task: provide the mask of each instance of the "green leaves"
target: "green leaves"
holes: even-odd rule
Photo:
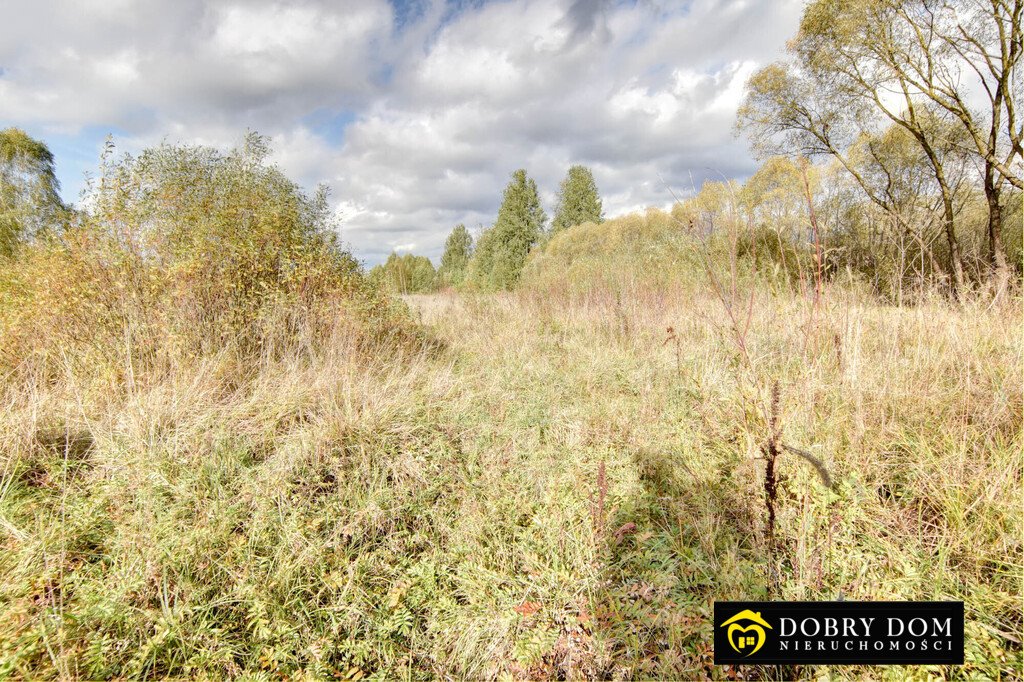
[[[400,256],[396,253],[392,253],[384,264],[373,267],[369,274],[370,279],[390,291],[403,294],[431,292],[436,286],[437,272],[428,257],[414,255],[410,253]]]
[[[57,357],[72,357],[77,368],[90,373],[110,372],[116,377],[138,374],[170,358],[196,357],[231,347],[246,352],[272,347],[282,352],[302,333],[314,347],[328,335],[342,308],[368,338],[392,324],[394,309],[362,276],[358,262],[338,244],[336,220],[322,190],[309,195],[266,160],[266,143],[250,134],[243,147],[227,152],[200,146],[161,145],[134,156],[115,156],[110,146],[102,159],[100,176],[91,184],[89,208],[80,212],[52,239],[36,239],[19,250],[18,258],[0,270],[0,364],[14,366],[33,356],[52,368]],[[44,147],[8,130],[0,141],[4,180],[36,172],[40,183],[55,191],[50,154]],[[0,220],[11,214],[0,210]]]
[[[574,165],[569,170],[560,187],[555,217],[552,226],[552,233],[577,225],[589,222],[598,223],[603,222],[603,208],[592,173],[589,168],[581,165]]]
[[[464,224],[459,224],[450,233],[445,243],[445,248],[438,273],[442,284],[459,286],[465,277],[466,271],[472,252],[472,238]]]
[[[466,278],[476,287],[487,290],[510,290],[519,283],[529,254],[545,234],[547,215],[541,206],[536,182],[528,176],[523,168],[513,173],[504,195],[495,225],[481,233],[466,269]],[[572,166],[561,184],[555,218],[551,230],[552,234],[574,225],[590,222],[599,223],[603,221],[602,204],[591,171],[583,165]],[[442,264],[442,272],[446,283],[458,284],[461,280],[460,267],[471,247],[471,239],[461,224],[449,236]]]
[[[54,224],[63,216],[65,208],[58,193],[60,185],[55,176],[53,155],[44,143],[34,139],[18,128],[10,128],[0,131],[0,256],[10,256],[20,243]]]
[[[541,206],[535,181],[528,177],[524,168],[513,172],[512,178],[505,190],[502,204],[495,225],[481,235],[471,269],[471,276],[477,285],[487,289],[511,289],[518,283],[524,265],[531,248],[537,244],[544,229],[547,217]]]

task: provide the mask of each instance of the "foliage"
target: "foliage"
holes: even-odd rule
[[[806,204],[803,198],[803,179],[800,168],[797,163],[787,157],[771,157],[745,182],[739,192],[738,200],[742,205],[744,211],[758,227],[767,228],[786,233],[799,229],[806,223]],[[706,183],[703,192],[710,183]]]
[[[750,133],[755,149],[763,154],[826,155],[836,159],[856,181],[867,198],[890,215],[899,235],[916,234],[922,243],[929,243],[920,223],[908,224],[893,196],[870,179],[870,170],[858,165],[853,157],[864,138],[896,140],[895,128],[905,135],[902,141],[916,147],[921,170],[926,168],[931,180],[923,193],[937,197],[946,246],[944,257],[928,247],[931,269],[940,264],[953,294],[960,295],[970,283],[962,235],[965,222],[958,196],[965,183],[983,188],[988,215],[980,230],[987,242],[987,274],[995,276],[997,288],[1005,286],[1008,264],[1004,241],[1003,208],[1013,200],[1003,196],[1007,186],[1021,190],[1020,168],[1022,127],[1018,126],[1012,76],[1024,50],[1019,39],[1024,3],[1019,1],[986,3],[952,0],[934,4],[925,0],[898,0],[842,2],[819,0],[806,6],[798,35],[790,44],[788,57],[753,74],[736,125]],[[907,153],[881,144],[868,148],[880,168],[886,170],[888,153]],[[985,92],[987,108],[970,104],[973,92]]]
[[[573,224],[569,173],[549,240],[535,182],[514,172],[495,224],[473,243],[462,225],[450,234],[438,274],[426,257],[393,254],[367,277],[340,244],[324,191],[309,196],[267,162],[267,143],[256,135],[228,154],[200,147],[160,146],[136,158],[107,156],[82,210],[54,231],[44,203],[17,225],[17,254],[0,265],[0,679],[774,679],[782,675],[802,679],[1019,679],[1024,669],[1021,647],[1022,504],[1021,195],[997,163],[1014,143],[1012,129],[985,154],[962,118],[921,89],[903,99],[916,107],[886,121],[851,67],[867,63],[886,88],[915,78],[904,57],[915,46],[862,38],[908,39],[916,3],[819,0],[809,5],[791,60],[755,74],[744,113],[760,143],[802,156],[770,157],[748,181],[709,182],[673,208],[615,217]],[[965,665],[928,668],[715,667],[708,624],[713,600],[963,600],[967,621]],[[9,197],[52,173],[52,157],[36,146],[18,179]],[[990,290],[987,252],[1004,247],[1017,276]],[[469,287],[502,294],[413,293],[454,282],[464,270]],[[957,304],[939,295],[958,278]],[[878,45],[907,49],[887,57]]]
[[[444,286],[459,286],[466,276],[466,272],[473,250],[472,237],[464,225],[459,224],[452,231],[446,239],[444,250],[438,272],[439,279]]]
[[[0,272],[0,365],[19,366],[32,357],[51,369],[66,362],[94,370],[103,368],[125,377],[181,357],[200,357],[225,348],[267,350],[286,343],[300,329],[315,339],[329,332],[338,314],[361,322],[386,324],[390,305],[364,281],[356,261],[338,245],[331,211],[322,192],[310,197],[265,161],[267,150],[262,138],[250,136],[244,146],[225,155],[209,148],[162,146],[133,157],[105,158],[101,175],[92,187],[87,211],[80,213],[66,230],[25,248],[17,261]]]
[[[0,130],[0,257],[12,255],[21,243],[60,223],[65,216],[65,208],[59,194],[59,184],[55,174],[53,156],[45,144],[28,136],[24,131],[16,128]]]
[[[525,170],[521,169],[514,172],[511,180],[505,190],[502,203],[495,224],[480,236],[470,266],[470,278],[477,287],[490,290],[505,290],[513,288],[518,282],[524,265],[531,249],[537,244],[544,229],[547,218],[541,206],[536,182],[528,177]]]
[[[676,216],[656,209],[650,209],[645,212],[612,218],[600,224],[588,223],[563,230],[552,235],[543,248],[534,253],[524,270],[522,287],[529,290],[559,291],[584,296],[597,284],[615,290],[624,290],[640,281],[655,287],[695,282],[700,271],[699,259],[694,249],[694,240],[689,237]]]
[[[945,286],[947,253],[942,237],[941,201],[935,196],[931,171],[919,148],[902,128],[893,127],[876,136],[862,135],[850,148],[846,160],[862,177],[859,185],[839,163],[811,165],[783,157],[771,157],[744,183],[707,181],[696,195],[678,203],[670,214],[656,210],[611,219],[602,224],[586,224],[558,232],[530,257],[521,286],[584,294],[596,281],[618,290],[635,284],[660,288],[671,282],[683,287],[704,279],[708,258],[716,272],[738,267],[738,275],[766,280],[774,287],[800,288],[808,284],[815,269],[815,236],[809,213],[814,209],[823,251],[823,275],[853,277],[869,284],[876,294],[901,303],[927,296]],[[967,275],[980,285],[986,278],[985,197],[976,186],[962,182],[954,192],[958,213],[958,236]],[[1020,264],[1020,193],[1006,192],[1000,230],[1012,262]],[[864,186],[883,198],[886,208],[864,198]]]
[[[592,173],[588,167],[574,164],[569,170],[566,177],[561,183],[558,195],[558,202],[551,230],[554,234],[571,226],[587,223],[599,223],[603,221],[602,203]]]
[[[371,280],[390,291],[401,294],[420,293],[426,293],[436,289],[438,281],[438,276],[430,259],[424,256],[417,256],[410,253],[400,256],[396,253],[391,253],[385,263],[373,267],[368,275]]]

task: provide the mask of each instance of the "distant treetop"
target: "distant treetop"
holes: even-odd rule
[[[557,206],[552,228],[552,234],[572,226],[589,222],[598,223],[603,222],[603,212],[602,203],[591,170],[583,165],[574,165],[569,170],[560,187]]]

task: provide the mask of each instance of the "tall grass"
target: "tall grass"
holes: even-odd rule
[[[606,462],[611,529],[634,523],[639,531],[616,548],[589,586],[588,607],[606,615],[589,633],[591,674],[622,674],[643,678],[690,679],[727,673],[707,665],[712,600],[765,598],[789,599],[963,599],[968,604],[968,666],[930,670],[940,676],[1020,677],[1021,611],[1021,365],[1019,301],[998,309],[979,304],[964,309],[939,302],[908,309],[879,305],[859,293],[827,285],[814,345],[805,344],[806,300],[756,290],[748,341],[749,365],[719,327],[719,303],[711,291],[594,291],[584,300],[552,291],[509,299],[503,304],[427,316],[472,350],[494,378],[477,377],[538,432],[537,440],[520,446],[522,460],[543,462],[534,490],[560,491],[550,526],[571,527],[571,509],[585,512],[600,462]],[[779,383],[779,438],[824,462],[832,480],[826,482],[804,458],[785,453],[777,459],[774,552],[767,551],[763,449],[771,428],[750,386]],[[832,676],[905,678],[911,669],[834,669]],[[537,670],[556,671],[567,654],[552,646]],[[530,599],[565,604],[566,594],[551,591]],[[679,344],[664,344],[670,325]],[[791,673],[814,677],[813,668]]]
[[[393,461],[367,462],[365,448],[372,442],[395,444],[405,437],[367,427],[366,414],[389,419],[389,392],[417,382],[405,365],[431,350],[398,307],[364,279],[355,260],[336,243],[324,197],[308,197],[265,162],[262,140],[251,136],[244,147],[225,155],[203,148],[164,147],[106,162],[84,212],[68,228],[24,246],[0,267],[0,515],[5,550],[0,560],[0,676],[96,678],[207,674],[221,677],[242,671],[323,670],[310,650],[337,625],[337,615],[318,608],[335,554],[332,538],[339,532],[321,501],[372,476],[389,477]]]
[[[622,223],[567,230],[529,268],[517,294],[410,296],[414,317],[366,286],[358,272],[292,287],[303,258],[244,258],[264,234],[204,257],[177,259],[153,246],[131,250],[104,221],[75,235],[102,235],[102,250],[66,242],[39,245],[6,277],[3,332],[23,341],[5,356],[0,401],[0,677],[84,679],[183,677],[268,679],[677,679],[774,677],[779,671],[712,667],[710,607],[715,599],[774,597],[788,599],[963,599],[967,605],[967,664],[961,668],[793,669],[786,673],[805,678],[1021,678],[1022,363],[1020,299],[954,305],[939,297],[909,308],[880,304],[854,280],[826,280],[812,320],[805,288],[736,259],[736,296],[744,302],[745,352],[738,350],[698,254],[672,235],[667,217],[653,214],[629,220],[662,235],[646,245],[620,232],[640,268],[608,267],[603,243]],[[766,552],[763,449],[775,414],[778,440],[822,460],[833,480],[830,488],[801,456],[776,457],[773,552]],[[235,263],[269,291],[238,298],[192,274]],[[86,289],[97,316],[71,317],[60,302],[76,290],[80,271],[113,285]],[[762,388],[778,383],[777,409],[764,411]],[[146,236],[158,221],[126,221]],[[131,269],[106,254],[134,254]],[[711,245],[715,268],[730,255]],[[659,248],[668,259],[644,261]]]

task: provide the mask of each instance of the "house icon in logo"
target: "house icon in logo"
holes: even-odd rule
[[[719,625],[719,627],[728,627],[726,633],[729,644],[736,653],[749,656],[757,652],[764,645],[767,636],[764,628],[773,629],[761,616],[761,612],[754,612],[748,609],[740,612]]]

